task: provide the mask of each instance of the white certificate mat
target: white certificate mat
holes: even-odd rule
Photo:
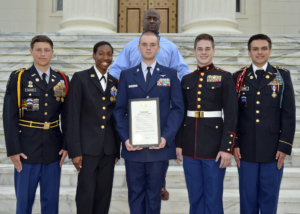
[[[129,99],[129,119],[130,143],[135,147],[139,146],[144,147],[159,146],[161,139],[160,127],[159,104],[159,98],[146,98],[144,99]]]

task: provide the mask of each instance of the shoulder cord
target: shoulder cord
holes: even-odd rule
[[[236,89],[238,93],[238,98],[241,96],[240,93],[244,79],[247,68],[248,67],[244,67],[241,69],[244,69],[242,73],[240,74],[239,75],[237,79],[236,85]]]
[[[277,72],[277,81],[279,81],[278,77],[279,78],[280,77],[282,81],[282,91],[280,101],[280,109],[282,107],[282,103],[284,90],[285,87],[283,78],[282,77],[280,74],[279,70],[276,68]]]

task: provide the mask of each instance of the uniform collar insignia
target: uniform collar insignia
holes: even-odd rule
[[[57,77],[53,74],[51,75],[55,78]]]
[[[33,77],[37,74],[33,74],[31,76]]]
[[[95,77],[95,74],[91,74],[90,77]]]

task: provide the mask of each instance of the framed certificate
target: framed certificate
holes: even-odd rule
[[[153,146],[157,146],[161,143],[160,121],[159,102],[159,98],[145,98],[141,99],[129,99],[128,103],[129,111],[129,132],[130,144],[134,147],[141,146],[139,147],[147,148]]]

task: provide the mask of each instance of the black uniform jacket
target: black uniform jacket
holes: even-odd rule
[[[192,73],[183,77],[181,84],[182,85],[184,101],[186,110],[194,111],[224,111],[224,122],[222,117],[210,118],[202,118],[188,117],[186,111],[184,120],[176,138],[176,146],[182,148],[182,152],[184,156],[200,159],[215,159],[219,151],[227,152],[232,154],[236,133],[235,134],[237,119],[237,103],[235,86],[232,77],[231,73],[224,71],[211,64],[204,67],[200,67]]]
[[[47,89],[44,85],[35,67],[33,65],[31,68],[23,73],[21,77],[21,102],[28,104],[33,102],[34,111],[29,111],[25,110],[23,118],[19,118],[19,114],[17,94],[17,83],[19,71],[13,71],[8,82],[4,99],[3,118],[5,138],[8,156],[23,153],[29,158],[27,159],[21,158],[22,163],[31,164],[48,164],[60,160],[61,156],[59,155],[60,149],[66,149],[66,144],[64,140],[59,126],[48,129],[42,129],[19,126],[19,119],[29,121],[44,123],[59,120],[59,116],[61,115],[61,126],[64,133],[66,125],[65,120],[65,102],[57,101],[55,95],[54,88],[57,84],[61,83],[65,84],[64,79],[60,74],[50,69],[50,77]]]
[[[115,102],[111,100],[111,90],[117,87],[118,80],[109,74],[106,81],[107,85],[105,92],[103,90],[95,70],[94,67],[87,70],[75,73],[71,82],[68,96],[68,121],[67,142],[70,159],[71,158],[84,155],[99,156],[103,150],[103,148],[106,155],[116,154],[116,158],[120,156],[120,141],[114,126],[113,114],[113,110],[115,106]]]
[[[252,64],[246,71],[241,92],[241,96],[238,101],[239,110],[238,117],[237,136],[238,138],[236,147],[240,147],[241,156],[241,160],[252,162],[274,162],[277,151],[280,151],[290,155],[291,153],[295,130],[295,104],[294,91],[290,76],[290,72],[284,69],[273,66],[268,63],[267,69],[259,85],[254,75]],[[242,70],[236,72],[233,77],[236,84],[237,79]],[[283,84],[280,77],[276,75],[277,71],[276,67],[283,78]],[[246,100],[246,106],[242,103],[242,99]],[[282,96],[282,105],[280,108],[280,100]]]

